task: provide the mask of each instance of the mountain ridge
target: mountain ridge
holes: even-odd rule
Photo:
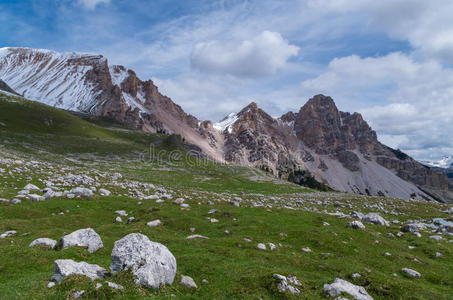
[[[83,112],[98,116],[108,117],[133,128],[151,132],[179,134],[207,156],[218,161],[260,168],[278,177],[301,183],[312,178],[336,190],[353,193],[404,198],[414,198],[453,202],[453,189],[445,174],[439,173],[378,142],[376,134],[359,113],[339,112],[332,98],[319,94],[312,98],[295,113],[290,111],[279,118],[272,117],[252,102],[237,113],[232,113],[220,122],[202,121],[187,113],[167,96],[162,95],[151,80],[141,81],[133,71],[122,66],[108,66],[108,60],[101,55],[94,55],[70,53],[63,54],[51,51],[26,48],[1,48],[0,53],[0,75],[12,88],[26,97],[55,107]]]

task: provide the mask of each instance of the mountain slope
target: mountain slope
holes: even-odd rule
[[[309,100],[298,112],[290,112],[277,119],[272,117],[252,103],[239,112],[231,114],[215,125],[210,121],[201,121],[185,112],[169,98],[161,94],[153,82],[140,80],[133,71],[120,66],[109,66],[107,59],[99,55],[68,53],[58,53],[46,50],[22,48],[1,48],[0,53],[0,77],[16,91],[26,97],[55,107],[113,119],[132,128],[154,133],[175,133],[181,135],[197,154],[201,153],[215,160],[260,168],[278,177],[303,184],[313,184],[317,187],[328,186],[333,189],[346,192],[404,198],[416,197],[444,201],[453,201],[453,187],[446,175],[424,166],[404,154],[379,143],[376,134],[357,112],[352,114],[339,111],[330,97],[318,95]]]
[[[175,133],[182,135],[188,142],[199,145],[205,152],[214,156],[208,144],[199,138],[198,127],[199,120],[192,116],[187,114],[169,98],[159,93],[158,89],[151,80],[141,81],[132,70],[128,70],[121,66],[109,66],[107,59],[99,55],[72,53],[59,53],[52,51],[40,49],[18,48],[0,48],[0,77],[16,91],[26,98],[44,103],[48,105],[63,109],[87,113],[98,116],[105,116],[126,124],[130,127],[150,132]]]
[[[444,201],[453,201],[452,189],[446,175],[422,165],[411,158],[378,142],[376,134],[358,113],[351,114],[339,111],[330,97],[318,95],[311,99],[296,113],[289,112],[278,119],[272,118],[252,103],[237,114],[231,114],[227,129],[216,123],[214,128],[220,128],[225,138],[225,159],[236,163],[251,165],[267,170],[280,177],[302,182],[306,182],[312,177],[336,190],[354,193],[404,198],[414,197]]]

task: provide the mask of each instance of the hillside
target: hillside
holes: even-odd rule
[[[324,287],[338,277],[363,288],[373,299],[447,299],[453,292],[453,253],[450,240],[451,222],[442,227],[434,218],[449,218],[447,205],[420,200],[414,201],[338,193],[320,193],[280,180],[258,169],[221,164],[188,155],[181,139],[173,135],[154,134],[124,129],[107,120],[90,123],[63,111],[38,103],[0,93],[0,215],[0,234],[11,232],[0,237],[0,299],[69,299],[84,290],[82,299],[167,299],[174,296],[179,299],[320,299],[329,298]],[[154,242],[164,244],[176,259],[177,267],[174,282],[155,290],[135,284],[131,271],[106,274],[104,279],[91,280],[86,276],[72,275],[49,289],[55,259],[69,259],[95,264],[110,271],[111,255],[114,243],[130,233],[142,233]],[[28,247],[34,239],[46,237],[57,241],[65,235],[82,228],[92,228],[102,239],[103,247],[91,254],[82,247],[49,250],[44,247]],[[365,229],[354,229],[349,225],[353,219],[352,211],[364,213],[376,212],[389,222],[389,227],[368,223],[361,216]],[[301,285],[294,285],[300,293],[280,292],[275,274],[296,276]],[[182,274],[192,277],[198,288],[188,288],[180,284]],[[416,234],[409,232],[399,233],[403,226],[414,223],[416,219]],[[409,268],[421,273],[421,278],[412,278],[402,268]],[[146,224],[159,219],[162,223],[154,227]],[[108,281],[120,285],[123,289],[111,288]],[[439,233],[431,232],[435,227]],[[186,237],[200,235],[192,239]]]

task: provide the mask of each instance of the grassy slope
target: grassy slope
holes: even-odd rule
[[[217,201],[220,195],[206,192],[245,192],[244,198],[259,200],[265,197],[252,194],[276,195],[307,191],[295,185],[251,180],[252,176],[264,174],[253,170],[210,163],[192,165],[188,159],[170,160],[167,153],[159,162],[154,159],[144,162],[137,159],[137,154],[148,150],[150,142],[163,141],[157,150],[169,151],[175,149],[166,137],[141,133],[110,130],[93,125],[60,111],[38,104],[25,101],[9,102],[0,94],[0,121],[8,126],[0,128],[1,152],[30,160],[44,161],[57,167],[69,167],[79,170],[87,168],[111,172],[120,172],[128,179],[155,183],[172,189],[187,199],[192,208],[184,211],[169,202],[158,204],[151,200],[144,201],[139,207],[136,199],[120,195],[126,192],[120,188],[110,188],[115,196],[86,199],[54,199],[43,202],[0,206],[0,233],[7,230],[18,230],[18,236],[0,240],[0,299],[65,299],[75,290],[85,289],[87,298],[112,299],[170,298],[173,293],[179,298],[230,299],[291,298],[291,296],[277,294],[272,284],[272,274],[295,275],[303,282],[303,297],[309,299],[325,298],[321,287],[339,277],[364,286],[375,299],[449,299],[453,293],[453,253],[451,243],[433,241],[425,234],[421,239],[407,233],[402,238],[388,238],[385,232],[398,232],[399,226],[392,225],[391,229],[370,225],[363,231],[352,230],[347,225],[349,220],[315,213],[278,208],[266,209],[262,208],[234,207],[224,202],[208,205],[207,201]],[[51,274],[54,260],[64,258],[95,263],[107,268],[110,263],[110,253],[114,242],[130,232],[142,232],[152,240],[166,245],[175,256],[178,263],[178,276],[174,284],[155,291],[139,288],[134,285],[130,274],[120,274],[108,279],[126,287],[125,291],[113,291],[106,287],[96,291],[92,282],[82,277],[69,278],[51,290],[46,287]],[[92,255],[82,249],[73,248],[60,251],[29,248],[28,244],[37,237],[59,238],[65,233],[92,226],[101,235],[105,247]],[[396,200],[369,198],[370,203],[386,202],[407,213],[404,217],[385,216],[390,220],[412,218],[417,215],[424,218],[440,216],[438,205],[426,204],[415,205]],[[29,181],[41,186],[40,174],[30,169],[29,173],[0,176],[0,198],[10,198]],[[114,210],[124,209],[136,218],[136,222],[126,225],[114,223]],[[178,284],[180,274],[192,276],[201,288],[189,291]],[[282,243],[283,247],[265,252],[255,249],[258,242]],[[412,268],[422,273],[422,279],[409,279],[400,272],[402,267]],[[210,240],[186,240],[190,227],[196,227],[196,233],[208,236]],[[344,203],[348,200],[363,211],[373,211],[362,206],[355,197],[345,196],[337,201]],[[160,218],[165,225],[153,229],[146,227],[146,222]],[[333,202],[328,200],[329,205],[317,207],[334,211]],[[350,275],[357,272],[363,275],[361,279],[352,279]],[[311,247],[312,253],[301,252],[300,247]],[[219,223],[209,223],[207,216],[217,218]],[[214,207],[219,211],[213,216],[206,213]],[[436,258],[435,251],[441,252],[444,257]],[[254,239],[250,244],[244,241],[245,237]],[[393,253],[390,257],[383,256],[386,251]],[[208,284],[201,284],[202,279],[210,280]],[[325,252],[332,253],[329,257],[321,256]],[[417,246],[412,250],[408,250],[408,245]],[[328,222],[331,226],[323,226],[322,222]],[[415,257],[423,263],[413,262]],[[68,210],[63,216],[57,214]],[[228,228],[230,235],[224,233]]]

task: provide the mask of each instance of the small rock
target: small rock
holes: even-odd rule
[[[152,227],[156,227],[161,225],[162,223],[158,218],[157,220],[151,221],[147,223],[147,226]]]
[[[418,272],[414,270],[407,268],[403,268],[402,271],[411,277],[413,277],[420,278],[421,276],[422,275]]]
[[[277,246],[276,245],[272,243],[268,243],[269,247],[271,251],[277,248]]]
[[[37,239],[36,239],[29,244],[29,247],[38,246],[43,246],[51,248],[49,249],[54,249],[57,244],[57,241],[52,239],[46,238],[39,238]]]
[[[356,229],[364,229],[365,227],[362,222],[356,220],[351,222],[349,223],[351,224],[349,224],[351,228]]]
[[[115,220],[117,222],[118,222],[122,223],[123,221],[121,217],[119,216],[117,216]]]
[[[334,283],[330,284],[324,284],[324,291],[328,294],[333,297],[341,295],[343,292],[349,294],[357,300],[372,300],[373,298],[366,292],[365,288],[353,284],[345,280],[339,278],[335,278]]]
[[[55,286],[55,282],[49,282],[47,286],[47,288],[51,288]]]
[[[110,288],[122,290],[124,289],[124,287],[118,284],[112,282],[106,281],[107,284]]]
[[[265,244],[261,243],[260,242],[257,246],[258,249],[261,250],[266,250],[267,249]]]
[[[181,275],[181,282],[180,280],[181,285],[182,285],[187,288],[198,288],[198,287],[195,282],[191,277],[187,276]]]
[[[134,217],[132,217],[128,218],[128,220],[126,222],[126,224],[128,224],[132,223],[135,219]]]
[[[310,249],[311,248],[305,247],[301,249],[302,251],[307,252],[307,253],[313,251]]]
[[[114,212],[120,216],[127,217],[128,215],[125,210],[118,210]]]
[[[79,290],[81,291],[76,291],[72,294],[72,298],[77,299],[82,297],[85,293],[85,291],[83,290]]]
[[[101,283],[96,283],[96,285],[95,289],[97,290],[103,286]]]
[[[277,287],[279,291],[279,292],[283,293],[287,292],[292,294],[296,294],[301,293],[299,289],[293,286],[294,285],[301,286],[301,284],[297,279],[295,276],[288,277],[288,278],[282,275],[278,274],[273,274],[274,278],[280,282],[277,283]]]
[[[205,239],[209,239],[208,237],[197,234],[195,234],[193,235],[187,236],[186,239],[194,239],[198,238]]]
[[[382,217],[377,213],[368,213],[368,214],[363,216],[362,221],[369,223],[376,224],[374,225],[386,226],[386,227],[390,226],[390,223]]]
[[[99,190],[99,194],[102,196],[110,196],[111,194],[112,193],[108,190],[102,188],[100,189]]]
[[[15,231],[7,231],[5,232],[0,235],[0,239],[1,239],[13,236],[17,234],[17,232]]]
[[[443,237],[438,235],[432,235],[434,236],[429,236],[429,238],[434,240],[438,241],[443,239]]]

